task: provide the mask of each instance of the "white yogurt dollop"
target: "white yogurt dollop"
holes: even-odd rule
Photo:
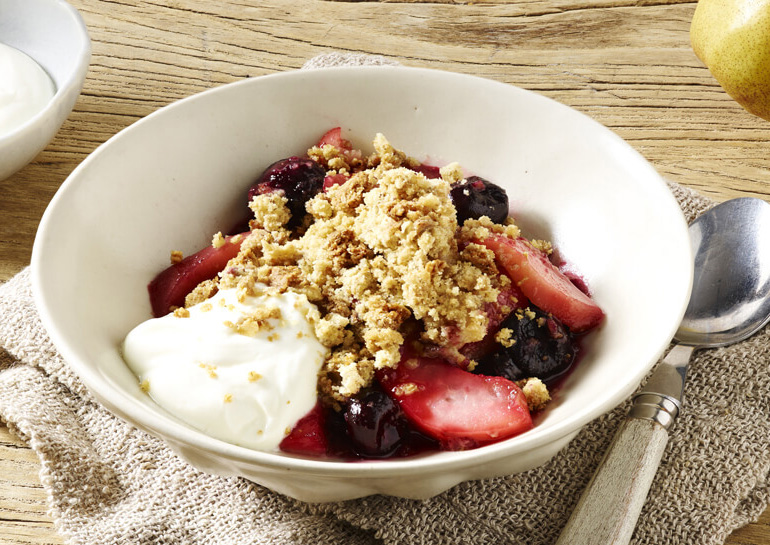
[[[275,450],[286,434],[316,403],[317,375],[328,351],[316,338],[307,314],[318,311],[304,296],[288,293],[276,296],[247,297],[241,304],[234,290],[224,289],[207,301],[189,308],[189,317],[177,317],[172,314],[143,322],[128,334],[123,347],[125,360],[155,402],[186,423],[216,438],[235,444],[259,450]],[[265,318],[265,309],[271,310],[272,317]]]
[[[31,119],[37,114],[42,111],[55,94],[55,85],[44,69],[31,58],[24,53],[5,44],[0,43],[0,137],[7,135]]]

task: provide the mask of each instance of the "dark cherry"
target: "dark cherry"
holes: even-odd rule
[[[385,393],[378,389],[370,389],[349,401],[343,412],[346,425],[346,431],[355,452],[360,455],[370,457],[387,457],[394,453],[408,436],[410,432],[410,427],[403,413],[396,403]]]
[[[296,226],[305,214],[305,205],[307,201],[321,191],[326,173],[325,169],[310,158],[290,157],[278,161],[269,166],[249,189],[248,196],[249,202],[256,195],[270,193],[274,191],[282,191],[288,200],[288,207],[292,215],[289,227]]]
[[[494,223],[502,223],[508,215],[508,196],[503,188],[478,176],[472,176],[452,186],[450,195],[457,212],[457,219],[460,226],[467,218],[477,219],[483,216],[488,216]]]
[[[505,347],[481,360],[474,371],[479,374],[501,376],[513,381],[526,378],[537,377],[547,384],[551,384],[571,367],[575,360],[578,346],[571,332],[555,318],[533,307],[523,311],[519,310],[514,312],[501,324],[500,328],[507,328],[513,331],[512,338],[516,341],[509,347]]]

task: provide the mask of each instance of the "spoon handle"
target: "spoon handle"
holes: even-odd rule
[[[585,490],[555,545],[624,545],[629,542],[668,441],[668,430],[678,415],[687,364],[693,351],[691,346],[676,345],[669,353],[650,378],[646,388],[636,396],[628,417],[621,425],[597,470]]]
[[[668,440],[668,432],[662,425],[650,420],[630,418],[623,422],[597,471],[585,490],[562,533],[556,545],[572,545],[627,544],[630,539]]]

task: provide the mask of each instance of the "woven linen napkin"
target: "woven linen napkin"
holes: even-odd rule
[[[177,457],[159,440],[127,425],[97,404],[52,345],[39,320],[30,291],[28,268],[0,287],[0,419],[30,444],[42,462],[40,477],[48,496],[51,517],[67,543],[88,545],[173,543],[178,544],[283,543],[410,544],[466,543],[553,544],[628,408],[629,402],[586,426],[566,448],[542,467],[518,475],[463,483],[432,499],[421,501],[378,496],[330,504],[306,504],[277,494],[244,479],[219,477],[199,472]],[[720,544],[735,529],[757,518],[770,503],[768,479],[770,468],[770,329],[766,329],[749,340],[727,348],[699,351],[691,362],[684,410],[675,427],[632,541],[637,544]],[[689,221],[715,203],[690,190],[671,183],[670,187]],[[390,64],[386,59],[334,54],[310,60],[308,69],[334,64]]]

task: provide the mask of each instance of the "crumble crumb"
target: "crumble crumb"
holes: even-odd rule
[[[513,346],[517,340],[512,337],[513,331],[509,328],[501,328],[495,335],[495,341],[503,346],[507,348]]]
[[[461,167],[458,162],[453,162],[439,169],[441,178],[450,184],[457,183],[461,182],[464,178],[463,172]]]
[[[276,231],[283,228],[287,224],[291,218],[291,213],[286,205],[288,201],[284,196],[277,192],[254,196],[249,206],[254,214],[254,218],[250,225],[252,229],[258,228],[270,231]]]
[[[350,323],[349,319],[337,313],[331,312],[316,322],[315,327],[316,336],[321,344],[330,348],[342,344],[345,339],[345,329]]]
[[[533,239],[529,241],[531,246],[547,255],[551,255],[553,252],[553,247],[551,242],[544,240]]]
[[[199,363],[199,367],[200,367],[206,370],[209,377],[213,379],[219,378],[216,372],[217,367],[211,364]]]
[[[546,386],[540,379],[533,377],[517,381],[517,384],[522,390],[527,400],[527,403],[530,411],[533,412],[544,409],[551,398]]]
[[[199,303],[201,303],[213,297],[218,291],[218,282],[216,278],[214,279],[205,281],[199,284],[185,298],[185,308],[189,308]],[[223,299],[219,301],[224,301]]]
[[[414,383],[404,383],[399,385],[395,388],[393,393],[398,397],[407,396],[412,394],[418,391],[419,389],[418,385]]]
[[[365,349],[358,349],[354,347],[350,349],[339,349],[331,352],[319,374],[319,391],[324,394],[328,402],[343,402],[363,388],[370,385],[374,377],[375,366],[373,361]]]
[[[211,244],[213,248],[221,248],[225,243],[226,242],[224,237],[221,232],[217,232],[213,237]]]
[[[255,382],[262,378],[262,375],[254,371],[250,371],[248,375],[248,381],[251,382]]]
[[[223,322],[225,326],[232,329],[237,333],[249,337],[254,337],[261,331],[271,331],[273,327],[268,320],[275,319],[280,319],[282,315],[280,308],[274,307],[259,307],[250,314],[241,316],[235,323],[228,320]],[[268,341],[274,340],[272,334],[268,339]]]
[[[174,308],[173,314],[175,317],[180,318],[186,318],[190,317],[190,314],[187,308],[179,307],[175,309]]]
[[[146,379],[140,382],[140,389],[145,393],[149,393],[150,389],[150,383],[148,379]]]
[[[224,403],[231,403],[233,399],[233,395],[229,393],[227,393],[226,395],[225,393],[224,400],[223,398]]]
[[[183,254],[180,250],[175,250],[170,253],[170,261],[172,265],[176,264],[182,261],[183,259]]]
[[[321,147],[314,146],[308,150],[307,155],[312,159],[326,168],[328,174],[342,174],[349,173],[367,166],[367,162],[359,150],[350,150],[340,149],[331,145],[325,145]]]

